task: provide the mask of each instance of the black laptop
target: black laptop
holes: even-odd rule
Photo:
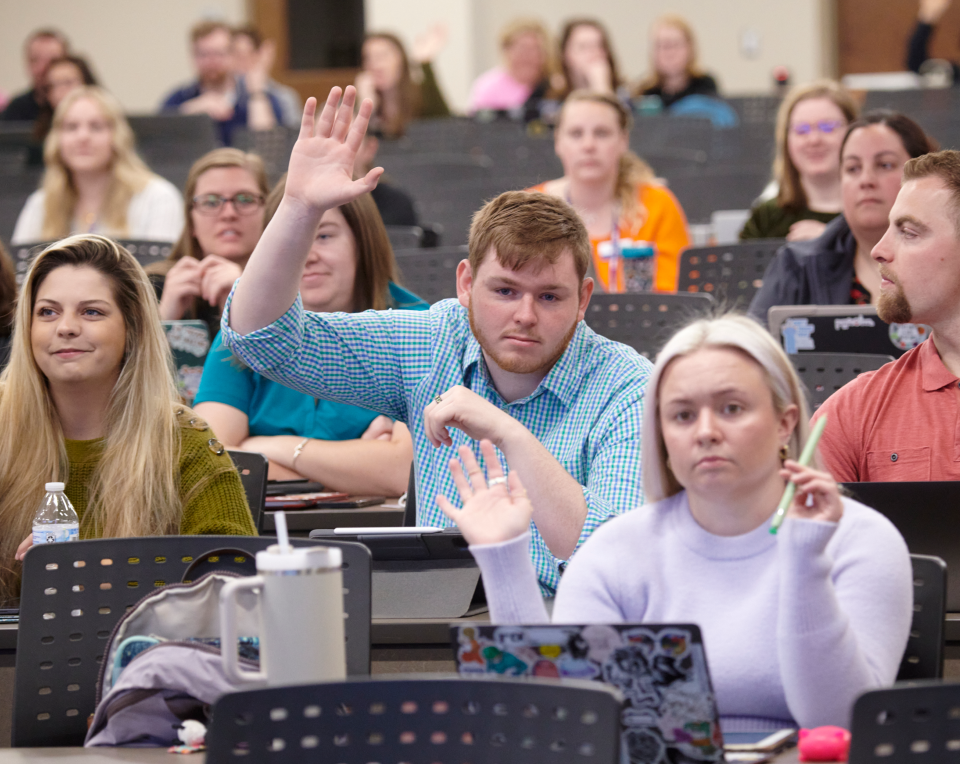
[[[960,523],[956,517],[960,504],[960,481],[932,481],[928,482],[872,482],[843,484],[858,501],[877,510],[891,520],[904,538],[911,554],[931,555],[940,557],[946,562],[948,571],[947,612],[960,612]]]

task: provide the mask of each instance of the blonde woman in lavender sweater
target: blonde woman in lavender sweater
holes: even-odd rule
[[[808,411],[799,381],[786,355],[767,332],[747,317],[729,316],[695,321],[675,335],[662,350],[647,388],[642,454],[647,505],[603,524],[575,555],[560,582],[552,617],[557,623],[694,622],[701,626],[724,731],[760,730],[796,724],[808,727],[829,724],[848,726],[853,701],[863,691],[893,683],[907,642],[912,610],[912,576],[907,546],[893,525],[874,510],[842,496],[830,474],[794,462],[808,434]],[[492,444],[481,444],[490,484],[468,450],[450,464],[464,505],[459,511],[441,496],[437,501],[463,532],[482,571],[494,623],[541,623],[549,621],[527,549],[532,508],[515,470],[505,482]],[[789,478],[799,487],[778,535],[769,532],[772,517]]]

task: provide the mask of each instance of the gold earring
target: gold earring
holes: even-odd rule
[[[782,461],[786,460],[789,455],[789,448],[786,444],[782,444],[779,449],[779,456]]]

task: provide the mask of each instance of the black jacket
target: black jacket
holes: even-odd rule
[[[766,326],[768,308],[780,305],[849,305],[857,244],[842,214],[831,221],[818,239],[785,244],[777,253],[765,272],[762,285],[751,302],[748,313]]]

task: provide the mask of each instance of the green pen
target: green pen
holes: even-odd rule
[[[827,418],[824,414],[817,420],[798,460],[799,464],[804,467],[809,466],[812,461],[815,450],[827,423]],[[788,508],[792,502],[796,491],[796,485],[791,479],[787,485],[773,518],[770,528],[770,533],[775,535],[784,519]]]

